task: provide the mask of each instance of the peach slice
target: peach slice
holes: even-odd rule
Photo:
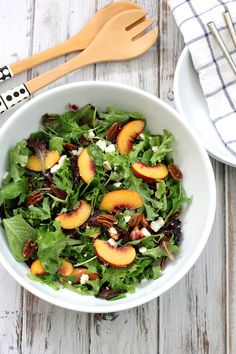
[[[46,273],[46,271],[43,267],[40,260],[38,259],[36,259],[31,265],[30,270],[32,274],[38,275],[42,275]]]
[[[81,177],[84,182],[88,184],[92,181],[95,175],[96,167],[93,160],[92,159],[89,154],[87,148],[84,148],[78,158],[78,166],[80,174]]]
[[[119,133],[116,141],[119,153],[122,155],[128,155],[129,153],[132,149],[133,142],[138,135],[141,134],[145,126],[145,122],[142,120],[134,120],[130,122],[126,124],[125,124]]]
[[[134,173],[137,177],[141,178],[147,181],[152,181],[158,179],[163,179],[168,175],[168,171],[167,166],[161,163],[158,163],[158,164],[154,166],[150,166],[142,163],[140,162],[138,162],[132,165],[132,169]]]
[[[91,213],[91,207],[86,201],[82,200],[79,203],[78,207],[70,212],[64,213],[58,215],[55,220],[59,222],[61,227],[65,229],[73,229],[78,227],[82,225],[89,217]]]
[[[75,268],[72,273],[71,276],[74,276],[77,284],[78,282],[79,284],[82,275],[85,274],[89,276],[89,280],[98,280],[100,278],[98,274],[96,273],[88,272],[90,271],[86,268]]]
[[[134,260],[136,256],[136,252],[134,248],[135,247],[129,246],[129,245],[117,248],[117,247],[111,245],[106,241],[97,238],[94,243],[94,246],[95,252],[100,261],[107,263],[112,266],[115,267],[125,267],[130,265]]]
[[[106,194],[101,201],[99,208],[100,210],[115,211],[115,210],[120,208],[133,209],[139,208],[143,206],[143,201],[140,195],[136,192],[132,190],[115,190],[117,191],[112,191]]]
[[[64,259],[61,261],[63,261],[62,265],[58,271],[58,273],[62,276],[67,276],[71,275],[74,269],[74,268],[71,262],[68,261]]]
[[[60,156],[59,152],[55,151],[47,151],[45,157],[45,169],[47,170],[49,169],[56,164],[59,160]],[[41,164],[41,162],[37,155],[33,155],[29,157],[26,167],[30,170],[38,172],[43,171],[43,167]]]

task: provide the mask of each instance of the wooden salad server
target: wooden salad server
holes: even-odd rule
[[[91,44],[82,52],[67,62],[37,77],[30,80],[23,84],[0,95],[0,114],[45,86],[57,80],[63,76],[89,64],[108,61],[127,60],[141,55],[151,48],[157,38],[158,32],[157,27],[145,33],[143,32],[154,22],[154,18],[150,19],[145,19],[145,10],[130,10],[122,12],[112,18],[105,24]]]
[[[125,2],[121,2],[113,3],[103,8],[96,13],[88,22],[82,29],[81,31],[70,38],[64,42],[54,47],[24,59],[11,64],[0,67],[0,82],[4,81],[16,75],[33,67],[63,55],[83,50],[91,43],[105,23],[114,16],[123,11],[126,11],[130,9],[141,9],[138,5],[134,3],[123,1]]]

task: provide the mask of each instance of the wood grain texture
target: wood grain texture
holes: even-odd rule
[[[226,265],[226,297],[227,328],[228,328],[227,335],[227,353],[236,353],[236,237],[235,239],[236,231],[236,197],[236,186],[235,182],[236,178],[236,172],[235,168],[227,167],[225,175],[226,190],[225,194],[226,204],[226,223],[225,227],[226,231],[226,258],[227,256]]]
[[[236,232],[235,215],[236,202],[235,169],[226,167],[222,164],[212,160],[216,178],[218,199],[215,223],[207,246],[193,269],[173,288],[158,299],[132,310],[109,314],[90,315],[64,310],[42,301],[23,289],[0,267],[0,280],[2,285],[0,293],[0,354],[48,354],[73,353],[92,354],[119,354],[123,352],[131,354],[234,354],[236,350],[236,285],[235,236]],[[51,0],[42,1],[38,0],[1,0],[0,25],[0,33],[6,34],[0,37],[0,47],[4,49],[0,57],[0,66],[9,63],[58,44],[77,32],[98,9],[112,2],[108,0],[69,0],[65,1]],[[177,61],[184,44],[167,6],[167,0],[137,0],[136,2],[147,10],[149,14],[157,19],[160,31],[158,43],[144,56],[128,62],[100,64],[84,68],[71,74],[48,86],[44,90],[69,82],[94,79],[121,82],[142,88],[160,97],[173,106],[173,77]],[[1,92],[63,63],[74,55],[70,55],[52,61],[20,75],[12,80],[1,85]],[[6,113],[1,119],[0,125],[12,113]]]

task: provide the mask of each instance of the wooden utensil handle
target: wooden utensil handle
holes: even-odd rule
[[[90,56],[90,50],[86,49],[86,50],[78,55],[74,58],[63,64],[25,83],[28,90],[31,94],[37,91],[53,82],[66,75],[82,67],[96,62],[103,61],[102,55],[97,54],[96,57],[92,51]]]
[[[74,46],[68,44],[67,46],[63,44],[49,49],[36,54],[24,59],[11,64],[9,66],[13,76],[21,72],[23,72],[31,68],[48,61],[61,56],[72,52],[76,50],[75,49]]]
[[[67,74],[83,66],[104,60],[103,56],[98,54],[97,57],[90,55],[90,50],[86,50],[79,55],[65,63],[52,70],[45,73],[23,84],[12,89],[8,90],[0,95],[0,113],[2,113],[23,100],[29,97],[33,93],[39,90],[45,86]]]

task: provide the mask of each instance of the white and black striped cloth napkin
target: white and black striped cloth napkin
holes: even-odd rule
[[[169,5],[178,26],[183,35],[185,43],[188,47],[193,61],[194,66],[199,75],[200,82],[208,105],[209,115],[217,130],[223,142],[234,155],[236,154],[236,77],[218,45],[209,30],[207,24],[213,20],[224,41],[233,59],[236,64],[236,49],[228,31],[222,12],[230,11],[234,26],[236,26],[236,0],[169,0]]]

